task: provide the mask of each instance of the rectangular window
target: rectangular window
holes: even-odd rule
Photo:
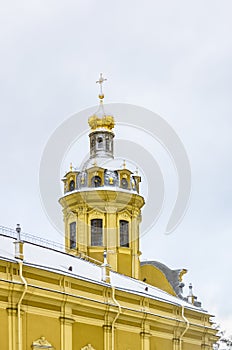
[[[124,220],[120,220],[120,246],[123,247],[129,247],[129,222]]]
[[[71,224],[70,222],[70,249],[72,249],[76,248],[76,222],[72,222]]]
[[[92,220],[91,221],[91,245],[94,246],[102,246],[103,244],[103,234],[102,223],[102,219],[94,219]]]

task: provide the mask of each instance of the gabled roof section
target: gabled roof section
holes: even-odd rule
[[[177,296],[182,299],[183,298],[182,293],[183,284],[181,284],[182,278],[182,276],[188,271],[185,269],[177,269],[173,270],[168,267],[165,265],[157,261],[143,261],[145,262],[141,262],[141,266],[150,265],[154,266],[154,267],[162,272],[166,278],[173,290],[176,295]]]

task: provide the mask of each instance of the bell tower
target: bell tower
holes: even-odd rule
[[[63,208],[63,214],[65,229],[65,243],[66,251],[77,256],[87,257],[103,262],[103,255],[105,249],[106,251],[109,264],[113,270],[118,272],[139,279],[140,273],[139,227],[141,220],[141,209],[144,204],[144,199],[139,193],[139,185],[141,181],[141,177],[127,169],[125,161],[122,168],[114,167],[114,136],[113,129],[115,124],[113,116],[105,113],[103,102],[104,96],[102,89],[102,85],[105,80],[101,74],[97,82],[100,86],[99,98],[100,102],[98,110],[88,120],[90,128],[89,138],[90,144],[90,156],[83,169],[75,170],[71,165],[69,172],[67,172],[62,180],[64,183],[64,195],[59,201]]]

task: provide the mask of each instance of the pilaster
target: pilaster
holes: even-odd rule
[[[138,213],[136,211],[132,217],[131,224],[131,237],[132,257],[132,277],[138,279],[139,279],[140,271],[139,254],[138,256],[139,250],[139,237],[138,216],[137,218]]]
[[[87,253],[88,239],[88,215],[86,206],[78,209],[78,216],[77,221],[78,219],[77,228],[77,241],[78,251],[83,253],[85,254]]]
[[[12,308],[7,308],[8,316],[8,332],[9,346],[9,350],[17,350],[18,348],[18,319],[17,314],[18,316],[17,309],[18,308],[10,307]],[[21,319],[20,317],[20,321],[21,323]],[[21,329],[23,328],[21,327],[20,327]],[[21,338],[22,340],[22,337]]]
[[[103,326],[104,336],[104,350],[111,350],[112,348],[112,326],[110,325],[105,325]]]
[[[181,340],[178,338],[173,338],[173,350],[181,350]]]
[[[105,234],[106,238],[105,246],[107,247],[108,257],[107,255],[108,262],[112,269],[112,270],[117,271],[117,255],[116,253],[117,249],[116,249],[118,242],[117,243],[118,230],[116,216],[117,218],[117,208],[112,206],[108,206],[105,208],[106,212],[106,227],[105,231],[106,235]]]
[[[145,331],[144,331],[140,333],[141,345],[141,350],[150,350],[150,338],[151,334],[149,332]]]
[[[60,322],[61,340],[61,350],[72,350],[72,325],[74,322],[74,320],[70,317],[60,317]]]

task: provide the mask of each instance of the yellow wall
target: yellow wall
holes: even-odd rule
[[[32,342],[43,336],[54,346],[56,350],[60,350],[60,323],[59,318],[54,318],[46,316],[32,314],[30,313],[26,313],[23,317],[25,321],[24,320],[24,325],[26,333],[26,350],[31,350],[31,346]]]
[[[190,344],[186,342],[183,342],[182,346],[182,350],[199,350],[200,346],[201,345],[194,344]],[[204,349],[203,347],[202,349]]]
[[[140,270],[141,272],[141,280],[145,280],[143,279],[146,278],[146,283],[150,284],[167,292],[172,295],[176,295],[172,287],[168,281],[163,273],[159,269],[152,265],[142,265]]]
[[[103,328],[87,324],[79,323],[74,323],[73,326],[73,349],[71,350],[80,350],[80,349],[88,344],[90,344],[97,350],[103,349],[104,348],[103,341]]]
[[[3,350],[8,349],[8,326],[7,311],[2,309],[0,309],[0,349]]]
[[[155,337],[151,337],[150,342],[150,350],[173,350],[172,340],[171,339],[167,339]],[[191,350],[190,348],[189,350]]]
[[[118,272],[126,275],[131,276],[132,272],[132,260],[131,255],[121,253],[118,257]],[[127,249],[126,247],[125,249]]]
[[[119,330],[117,330],[116,333],[116,344],[115,348],[119,350],[129,350],[127,349],[136,350],[140,350],[140,334],[133,333],[125,331]]]

